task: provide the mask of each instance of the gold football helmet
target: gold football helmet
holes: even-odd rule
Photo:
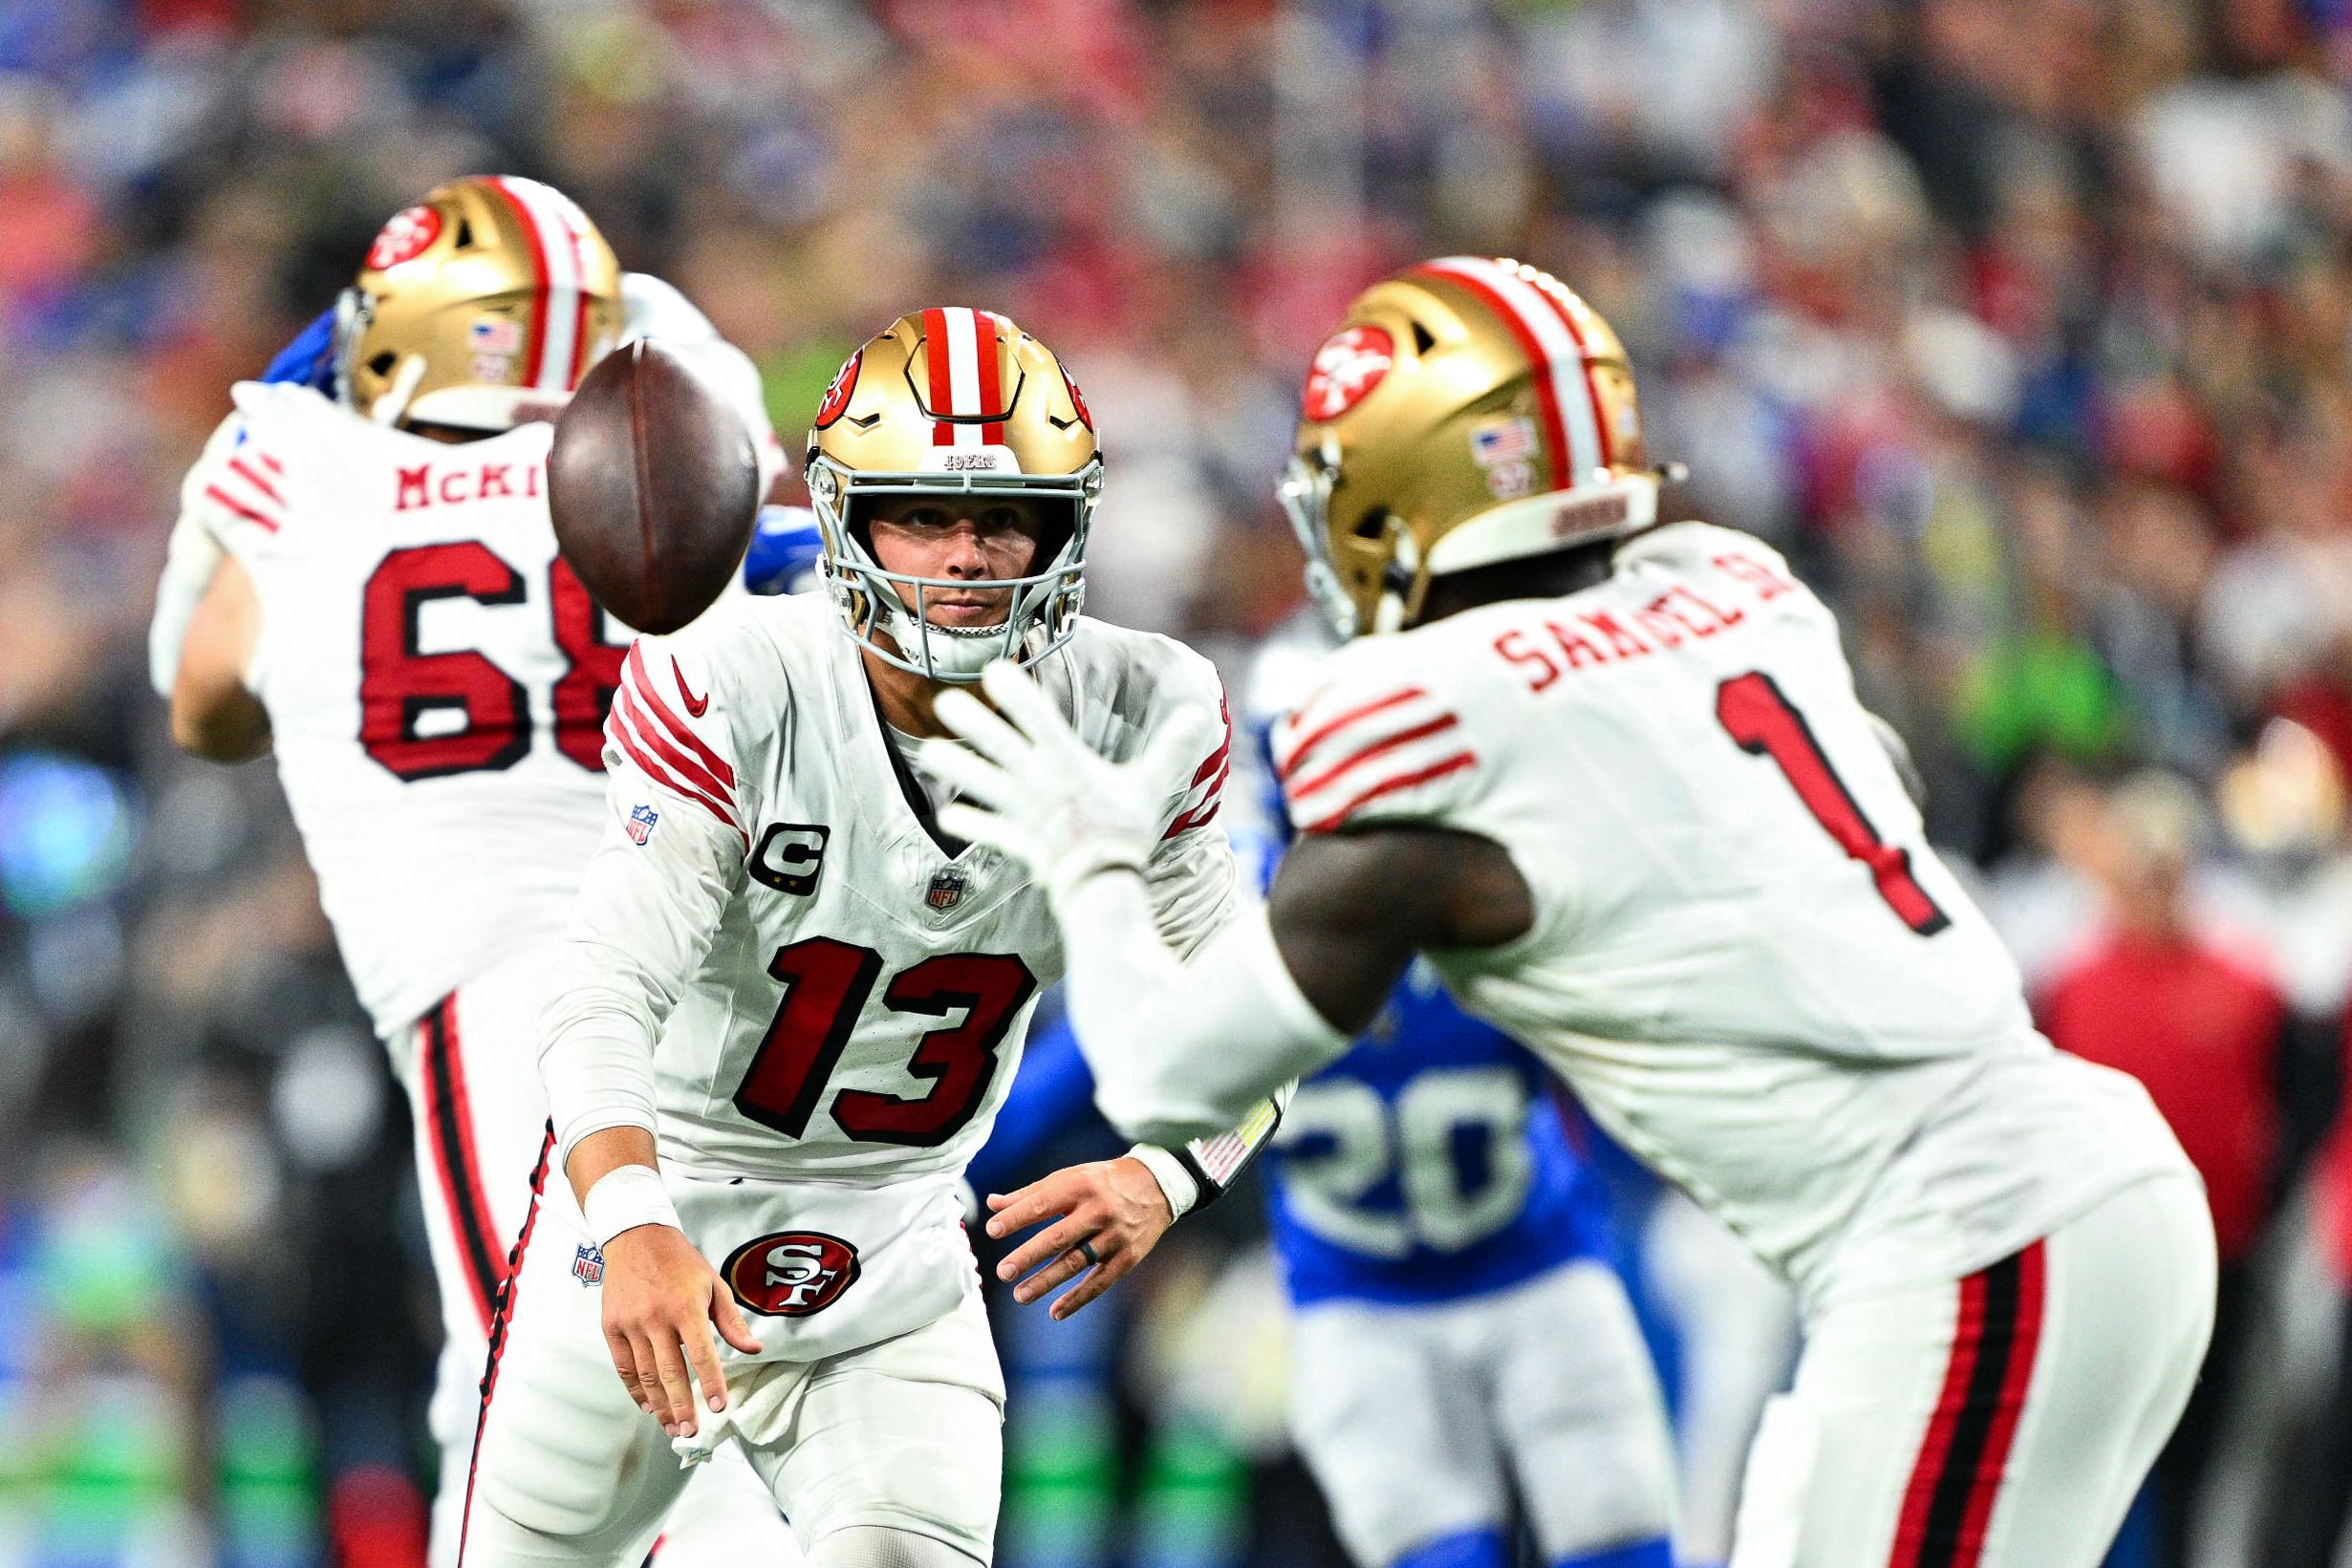
[[[1647,458],[1631,370],[1617,335],[1583,300],[1548,273],[1510,260],[1451,256],[1414,266],[1363,292],[1315,355],[1304,391],[1295,454],[1278,492],[1307,554],[1307,589],[1342,635],[1398,630],[1417,621],[1433,577],[1629,533],[1654,522],[1661,470]]]
[[[1002,314],[963,308],[936,308],[903,315],[847,360],[821,401],[809,433],[806,477],[824,545],[822,574],[852,637],[889,662],[947,682],[970,682],[995,657],[1034,664],[1071,637],[1084,598],[1084,555],[1103,472],[1090,413],[1055,354]],[[861,503],[885,494],[999,494],[1044,502],[1049,528],[1037,552],[1042,567],[1019,578],[977,582],[923,577],[884,570],[872,553],[870,524]],[[927,593],[1008,590],[1011,609],[1003,625],[968,628],[933,624],[925,606]]]
[[[374,240],[354,286],[338,301],[334,358],[338,396],[347,405],[382,424],[426,422],[494,433],[511,428],[528,409],[560,407],[591,366],[614,346],[621,329],[620,273],[609,246],[583,211],[564,194],[533,180],[482,175],[446,183],[393,217]]]

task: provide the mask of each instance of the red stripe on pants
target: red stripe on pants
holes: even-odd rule
[[[1961,1280],[1953,1341],[1943,1386],[1907,1487],[1888,1568],[1975,1568],[1979,1561],[2030,1383],[2041,1331],[2046,1268],[2045,1243],[2039,1241],[2016,1255]]]
[[[464,1504],[462,1514],[458,1566],[463,1567],[482,1449],[483,1436],[494,1393],[501,1359],[513,1321],[521,1269],[535,1225],[550,1158],[556,1140],[550,1120],[544,1136],[542,1149],[532,1176],[530,1200],[523,1227],[507,1259],[507,1270],[489,1332],[487,1355],[469,1465]]]
[[[492,1216],[481,1180],[453,994],[426,1015],[423,1024],[423,1095],[427,1135],[463,1272],[486,1332],[490,1324],[495,1300],[504,1278],[498,1262]]]

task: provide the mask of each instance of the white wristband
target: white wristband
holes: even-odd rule
[[[1152,1145],[1137,1144],[1128,1151],[1130,1157],[1136,1159],[1152,1172],[1170,1205],[1172,1219],[1180,1219],[1198,1203],[1198,1188],[1197,1181],[1176,1156],[1168,1150]]]
[[[588,1228],[601,1249],[623,1232],[653,1223],[682,1229],[658,1171],[648,1166],[628,1163],[606,1173],[593,1185],[582,1207]]]

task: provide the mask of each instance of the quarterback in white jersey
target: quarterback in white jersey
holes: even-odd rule
[[[618,634],[557,553],[545,493],[552,414],[593,360],[645,323],[680,335],[769,444],[755,371],[666,285],[625,281],[594,226],[561,193],[527,180],[486,176],[441,187],[390,221],[340,309],[329,394],[300,382],[238,384],[231,414],[188,477],[152,639],[155,672],[183,745],[227,761],[272,751],[344,962],[410,1096],[427,1229],[445,1330],[430,1420],[444,1459],[432,1527],[434,1562],[452,1563],[488,1331],[547,1121],[533,1046],[545,966],[533,952],[559,934],[602,826],[604,717],[621,675]],[[789,1541],[752,1476],[736,1471],[744,1524],[718,1538],[789,1553]]]
[[[1276,763],[1301,840],[1275,881],[1266,916],[1241,920],[1184,963],[1152,939],[1129,869],[1148,814],[1118,768],[1086,756],[1014,670],[986,674],[1003,718],[966,699],[941,702],[941,717],[993,759],[927,749],[924,763],[974,799],[948,813],[953,829],[1018,848],[1051,885],[1069,948],[1072,1016],[1112,1121],[1159,1138],[1212,1123],[1267,1085],[1327,1062],[1420,950],[1468,1009],[1542,1053],[1614,1137],[1711,1211],[1798,1288],[1807,1340],[1793,1391],[1771,1407],[1753,1450],[1732,1562],[1739,1568],[2089,1568],[2099,1560],[2193,1382],[2211,1326],[2213,1238],[2195,1174],[2136,1083],[2057,1052],[2032,1029],[2009,958],[1935,854],[1845,666],[1832,615],[1766,546],[1696,522],[1654,526],[1658,475],[1643,455],[1629,369],[1607,324],[1548,274],[1511,262],[1449,257],[1368,290],[1316,357],[1286,497],[1310,553],[1309,588],[1352,640],[1277,739]]]
[[[906,763],[940,691],[1007,654],[1025,661],[1087,741],[1157,781],[1147,894],[1156,938],[1189,950],[1231,918],[1239,879],[1216,810],[1229,755],[1214,670],[1177,643],[1080,618],[1083,557],[1101,470],[1087,407],[1052,354],[1001,315],[946,308],[903,316],[847,363],[814,419],[808,477],[825,539],[828,595],[738,601],[631,650],[608,730],[609,818],[558,962],[541,1046],[556,1140],[493,1352],[464,1553],[468,1568],[564,1561],[634,1565],[663,1523],[682,1479],[664,1431],[689,1462],[726,1445],[749,1455],[817,1564],[989,1561],[1000,1489],[1002,1385],[963,1224],[960,1176],[1008,1090],[1038,994],[1060,978],[1063,943],[1042,893],[1017,859],[942,834],[934,797]],[[1058,1200],[1024,1299],[1088,1270],[1073,1294],[1104,1289],[1272,1123],[1268,1107],[1244,1138],[1109,1161]]]

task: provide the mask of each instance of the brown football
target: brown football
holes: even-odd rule
[[[590,371],[557,421],[549,466],[549,499],[559,550],[607,612],[637,632],[667,633],[687,625],[716,600],[742,561],[752,534],[759,500],[758,466],[752,438],[742,418],[715,393],[680,351],[658,340],[637,339],[613,352]]]

